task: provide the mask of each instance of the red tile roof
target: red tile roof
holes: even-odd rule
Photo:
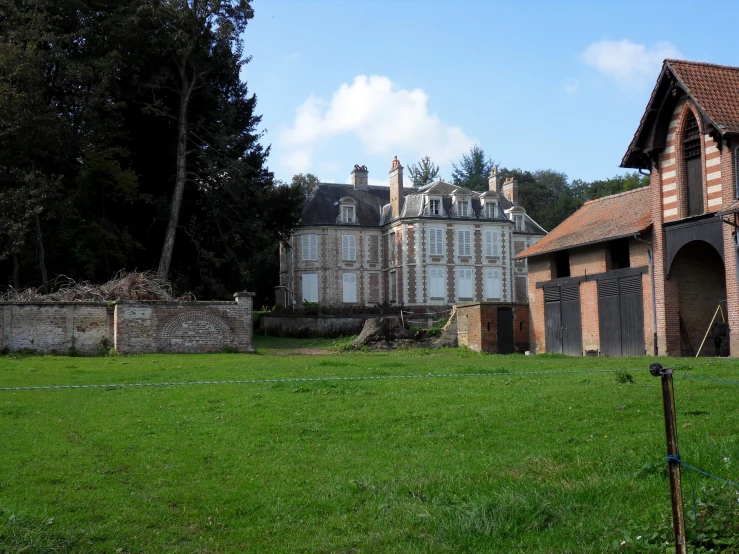
[[[739,132],[739,67],[734,67],[698,62],[667,59],[665,63],[684,87],[692,98],[717,127],[724,133],[730,132],[734,133]]]
[[[643,187],[634,190],[605,197],[587,202],[578,210],[538,242],[522,252],[515,258],[524,258],[575,247],[633,235],[647,229],[651,224],[650,187]]]

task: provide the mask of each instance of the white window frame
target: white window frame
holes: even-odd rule
[[[396,303],[398,298],[398,294],[397,293],[398,289],[397,284],[397,272],[392,270],[389,274],[389,291],[390,299],[389,299],[391,303]]]
[[[342,261],[356,261],[356,239],[355,235],[350,234],[346,235],[342,235]]]
[[[523,214],[513,214],[515,230],[518,231],[523,231],[524,229],[524,218]]]
[[[500,254],[500,232],[495,229],[484,229],[484,252],[486,257],[498,257]]]
[[[344,273],[342,279],[342,298],[344,303],[357,303],[357,273]]]
[[[474,300],[474,272],[472,268],[457,268],[457,295],[460,300]],[[465,290],[462,289],[464,285]]]
[[[302,261],[318,261],[318,234],[306,234],[301,236],[302,256]]]
[[[469,229],[457,229],[457,253],[458,257],[472,257],[472,231]]]
[[[444,229],[437,227],[431,227],[429,230],[429,256],[438,257],[444,257]],[[435,245],[435,249],[433,248]]]
[[[469,201],[465,199],[461,200],[457,201],[458,208],[457,209],[459,217],[469,217]]]
[[[442,215],[442,200],[439,198],[429,198],[429,215]]]
[[[437,300],[446,301],[446,279],[445,268],[441,267],[428,267],[428,292],[429,300]]]
[[[485,218],[493,218],[497,217],[497,202],[491,201],[485,203]]]
[[[485,268],[484,289],[485,300],[502,300],[502,274],[500,268]]]
[[[354,205],[342,205],[342,221],[348,224],[352,224],[356,223],[356,219],[355,215],[356,213]]]
[[[302,273],[302,290],[303,302],[318,302],[318,273]]]

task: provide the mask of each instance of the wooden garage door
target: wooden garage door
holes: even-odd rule
[[[598,304],[601,354],[609,356],[640,356],[645,354],[643,307],[643,301],[641,275],[617,278],[598,281]]]

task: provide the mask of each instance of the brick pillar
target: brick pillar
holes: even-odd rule
[[[727,224],[722,223],[724,242],[724,255],[727,301],[726,308],[728,321],[730,328],[730,345],[732,357],[739,357],[739,284],[737,272],[737,251],[734,238],[735,229]],[[734,186],[735,180],[732,150],[728,145],[724,144],[721,153],[722,203],[725,208],[735,201],[735,195]],[[735,215],[724,216],[736,223]]]

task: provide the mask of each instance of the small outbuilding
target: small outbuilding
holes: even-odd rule
[[[456,309],[458,342],[460,346],[466,346],[472,350],[498,354],[524,353],[529,350],[529,309],[526,303],[477,302],[468,304],[458,305]]]

